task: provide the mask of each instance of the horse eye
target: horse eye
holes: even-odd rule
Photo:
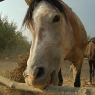
[[[60,20],[60,16],[58,15],[56,15],[53,20],[53,23],[61,21]]]

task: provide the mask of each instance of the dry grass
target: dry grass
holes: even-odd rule
[[[23,72],[26,68],[27,61],[28,57],[28,53],[27,55],[25,55],[22,54],[18,56],[18,60],[17,65],[15,68],[10,71],[9,70],[5,71],[2,72],[2,75],[8,78],[18,82],[24,82]],[[35,95],[35,94],[31,92],[30,94],[30,92],[20,91],[4,86],[6,85],[0,84],[0,95]]]

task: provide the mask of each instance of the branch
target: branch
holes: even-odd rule
[[[95,89],[93,88],[82,87],[82,88],[69,87],[57,86],[50,86],[50,85],[45,88],[46,89],[40,90],[42,89],[33,88],[33,87],[28,85],[24,83],[21,83],[14,81],[11,80],[2,76],[0,76],[0,82],[3,84],[7,85],[8,87],[20,90],[28,91],[35,92],[39,92],[50,95],[52,94],[55,95],[95,95]]]

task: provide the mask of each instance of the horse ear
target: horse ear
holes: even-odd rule
[[[62,0],[57,0],[60,1]]]
[[[28,7],[32,1],[33,0],[25,0],[25,2],[27,3]]]

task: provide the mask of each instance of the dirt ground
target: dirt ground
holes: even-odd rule
[[[90,75],[89,74],[89,67],[88,60],[86,59],[84,59],[81,73],[81,87],[95,87],[95,79],[93,79],[93,84],[90,84],[89,79]],[[63,72],[62,70],[63,76],[63,83],[64,81],[63,86],[72,86],[73,87],[74,80],[73,75],[71,70],[70,72],[70,64],[72,63],[68,62],[67,63],[69,64],[64,64],[62,67]]]
[[[91,84],[93,85],[89,84],[89,71],[88,60],[84,60],[82,68],[81,77],[81,87],[95,87],[95,81],[94,83],[95,80],[93,79],[93,84]],[[70,67],[70,63],[66,64],[68,63],[64,64],[63,65],[62,70],[63,68],[62,72],[63,76],[63,86],[73,86],[74,80],[72,76],[72,71],[69,71]],[[17,64],[18,63],[13,61],[7,60],[5,60],[1,61],[0,59],[0,74],[3,72],[7,70],[11,70],[14,69]],[[0,95],[20,95],[17,91],[16,94],[10,94],[6,93],[8,94],[2,94],[0,91]],[[2,91],[7,90],[6,86],[5,89],[4,87]],[[0,86],[0,90],[2,88],[1,84]],[[27,95],[29,94],[24,94]],[[32,95],[34,95],[33,93]]]

